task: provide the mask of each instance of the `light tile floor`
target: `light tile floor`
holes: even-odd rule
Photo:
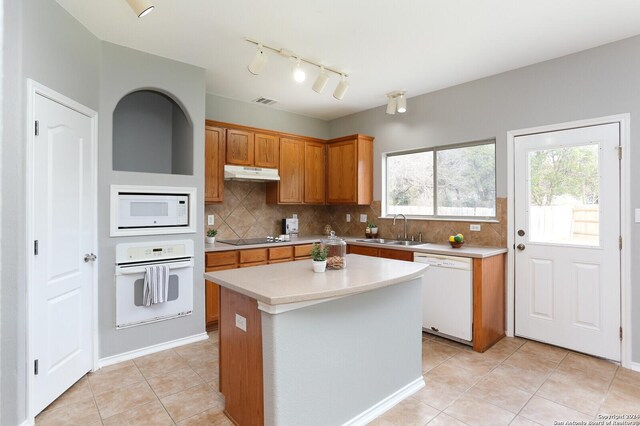
[[[625,414],[640,415],[640,373],[621,368],[612,363],[559,348],[517,338],[505,338],[483,354],[476,353],[466,346],[426,334],[423,339],[423,372],[427,386],[371,423],[378,426],[397,425],[553,425],[555,421],[585,421],[597,419],[599,415]],[[232,425],[222,412],[224,401],[218,390],[218,367],[217,332],[212,332],[209,340],[177,348],[107,367],[85,376],[37,417],[36,424],[44,426],[53,425]]]

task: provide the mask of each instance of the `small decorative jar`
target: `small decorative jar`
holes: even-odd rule
[[[345,241],[335,235],[335,231],[331,231],[330,235],[328,239],[322,240],[322,246],[328,248],[327,261],[327,269],[344,269],[346,266],[346,253],[347,245]]]

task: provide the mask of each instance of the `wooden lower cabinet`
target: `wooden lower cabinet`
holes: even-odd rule
[[[391,259],[408,261],[413,262],[413,252],[411,251],[382,248],[366,246],[352,245],[348,245],[348,252],[351,254],[358,254],[368,256],[386,258]]]
[[[217,324],[219,319],[219,286],[211,281],[205,280],[205,310],[206,328],[208,329]],[[208,269],[207,272],[211,272]]]

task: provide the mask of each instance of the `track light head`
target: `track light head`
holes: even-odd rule
[[[258,49],[256,53],[248,66],[248,71],[255,75],[259,75],[262,71],[268,59],[268,58],[264,53],[263,48],[261,44],[259,44]]]
[[[338,100],[342,100],[347,91],[349,87],[349,84],[344,74],[343,74],[340,81],[336,87],[332,96]]]
[[[300,65],[300,61],[298,58],[294,67],[293,72],[293,77],[296,82],[300,83],[304,82],[306,78],[306,74],[305,73],[302,69]]]
[[[407,109],[406,99],[405,94],[404,92],[400,92],[398,96],[396,101],[397,103],[397,112],[400,113],[405,113]]]
[[[388,101],[386,110],[386,114],[393,115],[396,113],[397,104],[396,97],[393,95],[387,95]]]
[[[318,75],[312,87],[312,89],[316,92],[320,94],[324,89],[326,86],[329,79],[329,77],[325,71],[324,67],[320,65],[320,70]]]
[[[153,11],[154,7],[150,0],[126,0],[129,5],[139,18],[141,18]]]

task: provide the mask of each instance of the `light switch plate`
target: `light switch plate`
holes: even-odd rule
[[[350,214],[346,214],[346,222],[350,222],[351,220],[351,216]]]
[[[471,224],[470,227],[470,231],[481,231],[481,225],[479,224]]]
[[[208,215],[208,225],[214,225],[214,215]]]
[[[236,327],[246,332],[246,318],[238,314],[235,314],[235,323]]]
[[[365,214],[360,214],[360,222],[362,223],[366,223],[367,221],[367,215]]]
[[[635,223],[640,223],[640,208],[636,208],[635,211]]]

